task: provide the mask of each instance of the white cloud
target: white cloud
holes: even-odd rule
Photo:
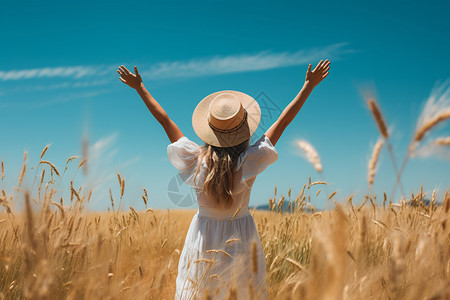
[[[81,78],[87,75],[98,71],[99,66],[75,66],[71,67],[61,67],[49,68],[51,67],[41,68],[20,70],[0,71],[0,80],[5,81],[10,80],[29,79],[38,78],[61,77],[66,77]]]
[[[232,73],[266,70],[312,63],[321,58],[337,59],[340,55],[352,52],[352,50],[344,48],[348,43],[340,43],[324,47],[294,52],[283,52],[273,53],[269,51],[265,51],[254,54],[248,54],[221,56],[217,56],[205,58],[199,58],[186,61],[171,61],[158,63],[146,69],[145,64],[140,65],[141,73],[145,78],[154,79],[161,79],[185,77],[185,78]],[[116,66],[93,65],[89,66],[58,67],[50,68],[41,68],[20,70],[0,71],[0,81],[7,81],[28,79],[51,78],[61,78],[68,77],[76,79],[80,79],[94,75],[99,79],[99,77],[108,77],[115,73]],[[80,87],[85,86],[80,83]]]
[[[308,63],[314,63],[315,60],[322,58],[338,58],[340,54],[351,52],[352,50],[344,49],[345,43],[340,43],[321,48],[291,52],[272,53],[269,51],[265,51],[255,54],[249,54],[222,56],[217,56],[210,58],[193,59],[189,61],[184,61],[165,62],[157,64],[146,71],[140,73],[147,78],[157,79],[183,77],[197,77],[201,76],[264,70],[300,65]]]
[[[118,205],[120,190],[117,178],[117,170],[124,171],[126,175],[128,170],[130,174],[129,168],[138,163],[139,163],[140,157],[138,156],[129,158],[128,160],[122,161],[118,158],[120,150],[118,144],[119,142],[118,133],[116,132],[101,138],[90,145],[88,149],[87,174],[84,178],[84,182],[82,186],[86,187],[86,194],[89,189],[93,190],[91,206],[96,209],[103,209],[107,206],[110,206],[109,197],[109,188],[111,188],[116,201],[115,205]]]

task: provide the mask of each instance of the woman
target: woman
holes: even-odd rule
[[[169,161],[176,167],[184,181],[195,188],[199,207],[197,214],[193,217],[179,261],[175,299],[194,299],[208,294],[217,298],[221,298],[232,292],[238,299],[247,299],[253,296],[258,299],[265,298],[267,293],[265,259],[254,221],[248,209],[251,188],[257,175],[278,159],[278,154],[274,147],[285,129],[296,116],[311,92],[328,74],[330,62],[327,60],[319,62],[314,71],[309,64],[303,87],[294,99],[284,110],[278,119],[254,145],[249,145],[249,139],[258,127],[261,115],[259,106],[253,98],[243,93],[235,91],[220,91],[207,96],[195,108],[192,120],[195,132],[206,144],[202,147],[189,140],[146,89],[135,66],[135,75],[122,65],[118,70],[120,80],[136,90],[152,114],[163,127],[171,142],[168,148]]]

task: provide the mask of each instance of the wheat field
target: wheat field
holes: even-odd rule
[[[0,214],[0,299],[170,299],[174,297],[178,260],[194,210],[153,210],[137,211],[133,208],[119,209],[125,189],[125,180],[118,175],[120,195],[111,195],[111,204],[108,212],[98,213],[89,212],[85,207],[90,200],[91,191],[70,183],[61,185],[62,179],[73,157],[69,158],[63,173],[50,162],[41,159],[39,172],[31,172],[24,163],[17,187],[9,192],[2,189],[0,200],[2,207]],[[334,209],[315,212],[313,204],[324,182],[307,182],[298,196],[292,198],[290,189],[286,197],[280,194],[270,199],[270,211],[252,211],[266,257],[268,292],[268,299],[450,299],[450,197],[447,192],[443,199],[435,199],[434,191],[428,206],[421,200],[426,196],[422,189],[412,195],[410,201],[397,204],[390,203],[385,196],[367,195],[355,206],[356,198],[338,199],[333,192],[328,199],[334,202]],[[25,190],[21,187],[24,177],[34,173],[35,189]],[[147,191],[143,191],[144,206],[149,207]],[[70,192],[67,199],[63,199],[63,189]],[[237,296],[231,287],[229,300]],[[5,178],[4,166],[2,162],[2,186]],[[81,161],[76,170],[82,168],[85,161]]]

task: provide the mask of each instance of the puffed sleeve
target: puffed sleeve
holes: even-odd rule
[[[242,182],[245,182],[255,177],[266,169],[268,165],[274,163],[278,158],[278,153],[267,136],[263,135],[255,144],[248,147],[241,155],[236,166],[236,170],[242,167]]]
[[[193,175],[195,172],[197,165],[198,157],[201,152],[201,147],[194,142],[189,140],[187,137],[183,136],[173,143],[168,145],[167,150],[169,160],[175,168],[179,170],[180,177],[188,184],[193,185]]]
[[[182,171],[187,169],[197,162],[197,158],[201,151],[201,147],[194,142],[189,140],[187,137],[183,136],[173,143],[167,146],[167,150],[169,159],[173,166],[179,170]]]

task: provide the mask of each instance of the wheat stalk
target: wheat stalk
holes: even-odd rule
[[[120,186],[121,188],[121,199],[123,197],[125,188],[125,181],[123,178]]]
[[[429,131],[440,123],[445,121],[450,118],[450,109],[448,109],[438,114],[431,119],[420,127],[416,132],[416,133],[414,137],[414,142],[420,142],[428,131]]]
[[[397,176],[398,182],[400,184],[400,188],[403,196],[405,195],[403,187],[400,180],[401,173],[399,170],[393,151],[389,138],[389,134],[387,128],[387,126],[380,108],[379,108],[378,104],[374,98],[370,98],[367,102],[370,110],[374,119],[383,138],[386,140],[389,153]],[[394,196],[395,188],[390,196],[392,197]]]
[[[284,260],[290,263],[295,266],[300,270],[306,272],[307,272],[306,270],[301,264],[290,258],[284,258]]]
[[[43,156],[44,156],[50,145],[46,145],[42,151],[40,156],[41,160]]]
[[[144,202],[146,208],[147,208],[148,200],[148,194],[146,189],[144,188],[143,187],[144,195],[142,195],[142,198]]]
[[[318,154],[316,150],[311,144],[304,140],[299,140],[298,142],[297,140],[297,145],[300,149],[304,151],[305,154],[307,159],[314,167],[317,172],[320,173],[323,171],[322,166],[319,155]]]
[[[38,163],[41,164],[48,164],[59,177],[60,175],[57,169],[54,165],[54,164],[49,161],[43,160],[42,160]]]
[[[252,264],[252,270],[253,274],[256,274],[258,271],[258,267],[257,250],[257,244],[256,242],[252,242],[251,248],[251,252],[252,260],[251,258]]]
[[[442,137],[438,138],[434,141],[434,145],[435,144],[443,146],[449,146],[450,144],[450,136],[448,137]]]
[[[87,161],[87,158],[84,158],[79,164],[78,169],[79,169],[83,167],[83,164],[84,166]]]
[[[221,253],[231,258],[232,256],[227,252],[223,250],[218,250],[212,249],[214,250],[207,250],[206,253]]]
[[[21,186],[25,175],[26,169],[26,163],[24,163],[22,167],[22,168],[19,178],[19,190]]]
[[[330,197],[329,195],[328,200],[332,199],[337,193],[337,191],[334,191],[334,193],[333,191],[331,195],[330,193]]]
[[[328,183],[323,181],[315,181],[317,182],[313,182],[309,184],[308,189],[313,186],[316,185],[320,184],[325,185],[329,184]]]
[[[241,209],[241,207],[239,207],[235,212],[232,217],[231,220],[232,221],[234,221],[237,215]]]
[[[214,260],[202,258],[198,259],[192,262],[195,263],[200,263],[202,262],[210,264],[214,263]]]
[[[380,109],[375,99],[373,98],[372,98],[367,101],[370,110],[378,126],[380,132],[383,137],[387,139],[389,136],[388,132],[387,127]]]
[[[375,145],[373,150],[372,155],[369,161],[368,168],[368,180],[369,188],[371,189],[373,185],[376,171],[376,166],[379,157],[380,151],[383,145],[383,139],[380,138]]]
[[[71,161],[79,157],[76,156],[72,156],[68,158],[66,162],[66,165]]]
[[[236,238],[232,238],[234,239],[229,239],[225,242],[226,244],[240,241],[240,239]]]

